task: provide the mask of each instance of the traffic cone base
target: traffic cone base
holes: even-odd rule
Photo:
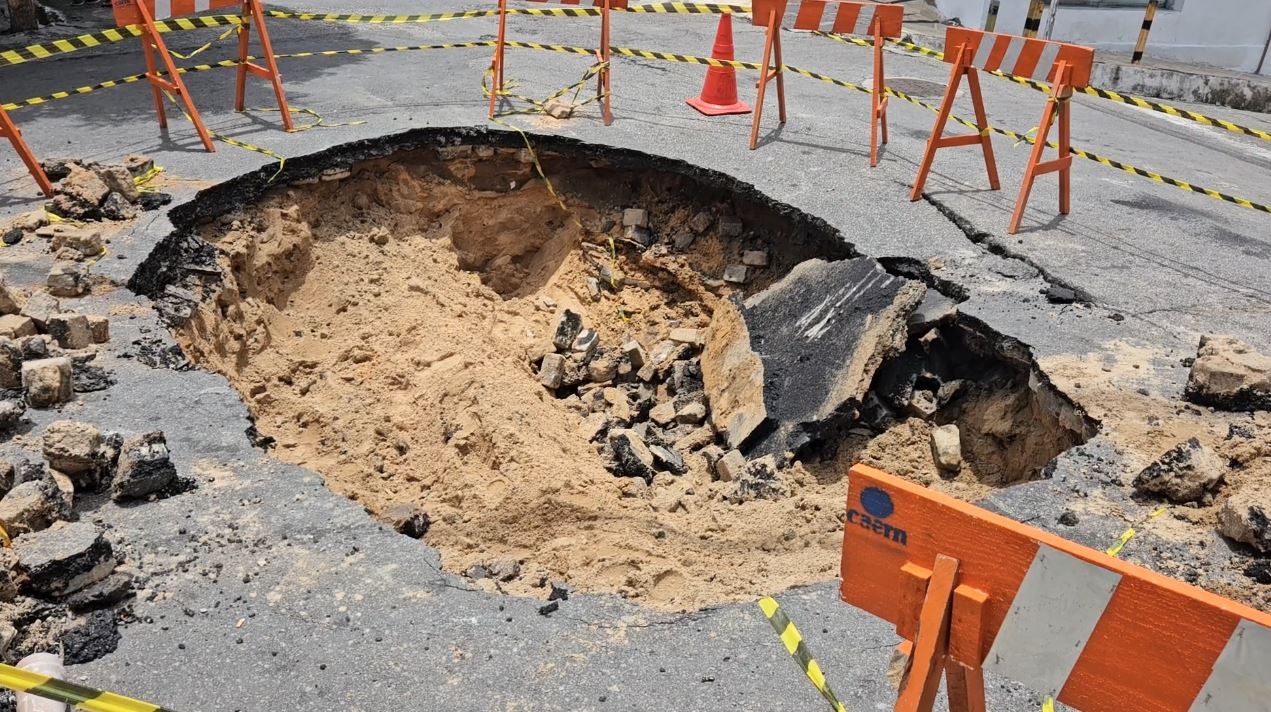
[[[714,116],[751,113],[752,107],[738,99],[735,69],[730,66],[718,67],[712,66],[708,68],[703,88],[700,95],[686,100],[690,106],[707,116]],[[711,58],[730,62],[734,59],[733,48],[731,14],[721,14]]]

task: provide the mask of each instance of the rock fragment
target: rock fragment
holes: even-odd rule
[[[705,339],[702,330],[693,328],[686,328],[682,327],[672,329],[669,335],[670,340],[677,343],[681,343],[699,347],[704,345]]]
[[[119,450],[118,460],[111,487],[111,498],[116,501],[140,498],[163,490],[175,482],[177,477],[175,466],[171,461],[164,434],[160,430],[125,438]]]
[[[1263,482],[1246,485],[1235,491],[1225,500],[1218,513],[1218,530],[1225,537],[1251,546],[1263,554],[1271,554],[1271,484]]]
[[[539,368],[539,381],[546,387],[550,389],[555,389],[560,387],[563,381],[566,362],[565,357],[556,353],[552,353],[544,356]]]
[[[1222,480],[1226,468],[1220,457],[1193,437],[1176,445],[1139,473],[1133,481],[1133,486],[1141,492],[1163,496],[1177,503],[1196,502],[1217,487]]]
[[[7,285],[2,274],[0,274],[0,315],[5,315],[18,314],[21,310],[21,306],[14,294]]]
[[[950,423],[932,429],[930,438],[933,457],[937,466],[942,470],[956,472],[960,469],[962,462],[962,453],[958,425]]]
[[[428,531],[431,525],[431,518],[419,505],[405,502],[396,502],[385,508],[382,515],[396,531],[406,536],[417,539],[423,537]]]
[[[63,217],[75,219],[92,219],[98,216],[100,207],[110,193],[110,188],[95,172],[73,163],[67,163],[68,173],[57,185],[51,207],[53,212]]]
[[[687,472],[687,467],[681,454],[674,449],[659,445],[650,445],[649,449],[654,458],[655,464],[660,465],[667,470],[675,474],[682,474]]]
[[[733,504],[760,499],[772,499],[784,496],[785,489],[778,472],[775,456],[766,455],[748,463],[746,467],[736,476],[736,486],[728,498]]]
[[[39,531],[70,515],[70,504],[50,476],[36,481],[26,481],[15,485],[0,501],[0,520],[11,537],[27,532]]]
[[[643,478],[646,482],[651,481],[656,471],[654,456],[645,442],[637,433],[629,429],[614,429],[609,432],[609,443],[613,449],[617,467],[617,473],[623,476]]]
[[[0,434],[7,433],[17,427],[20,422],[25,410],[20,402],[9,400],[0,400]]]
[[[22,309],[21,314],[31,318],[35,323],[38,329],[47,329],[47,320],[51,315],[63,312],[59,300],[44,292],[36,292],[29,297]]]
[[[688,223],[688,227],[695,233],[699,235],[706,232],[714,222],[714,218],[710,212],[703,210],[694,214]]]
[[[747,281],[747,276],[748,268],[743,265],[727,265],[723,272],[722,279],[726,282],[736,284],[745,284]]]
[[[1247,344],[1233,337],[1207,335],[1201,337],[1197,355],[1192,365],[1184,396],[1192,402],[1231,411],[1271,410],[1271,357],[1258,352]]]
[[[719,481],[727,482],[731,482],[736,480],[746,468],[747,462],[744,456],[740,451],[734,449],[727,452],[715,462],[713,466],[716,477]]]
[[[647,210],[638,208],[628,208],[623,210],[622,225],[626,227],[648,228],[649,224]]]
[[[732,215],[724,215],[719,218],[718,222],[719,232],[722,237],[739,237],[743,231],[743,222],[739,217]]]
[[[742,264],[749,267],[768,267],[770,259],[769,253],[765,250],[747,250],[742,253]]]
[[[86,317],[92,342],[96,344],[106,343],[110,340],[109,321],[107,317],[96,315],[89,315]]]
[[[89,290],[88,272],[82,265],[72,262],[60,262],[55,265],[48,275],[46,285],[49,293],[56,297],[80,297]]]
[[[49,408],[68,401],[72,396],[72,371],[70,358],[57,357],[24,362],[22,366],[22,383],[26,393],[26,401],[29,406],[36,408]]]
[[[61,348],[73,350],[87,348],[94,343],[93,336],[87,317],[79,314],[62,313],[50,316],[47,323],[48,334],[53,337]]]
[[[557,350],[563,352],[569,351],[582,328],[582,315],[567,309],[563,309],[558,313],[554,327],[552,341]]]
[[[93,475],[100,465],[100,457],[103,444],[103,436],[97,428],[89,424],[70,420],[60,420],[50,424],[44,433],[42,443],[44,456],[52,468],[83,482],[88,475]]]
[[[111,546],[93,524],[85,522],[58,522],[47,529],[22,535],[15,540],[14,547],[21,565],[28,575],[24,589],[37,595],[48,596],[60,596],[74,592],[103,579],[113,571],[117,563]]]

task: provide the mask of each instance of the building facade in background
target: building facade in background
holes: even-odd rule
[[[1199,64],[1271,76],[1271,57],[1267,51],[1271,40],[1271,0],[1160,0],[1160,5],[1151,29],[1146,56],[1155,59]],[[1053,39],[1073,42],[1126,55],[1132,54],[1148,0],[1058,0],[1053,25]],[[1023,29],[1030,0],[933,0],[936,7],[945,18],[957,18],[964,26],[984,28],[992,4],[998,4],[996,31],[1019,34]],[[1044,31],[1050,21],[1049,9],[1041,24]]]

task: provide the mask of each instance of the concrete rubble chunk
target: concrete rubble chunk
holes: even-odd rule
[[[92,342],[96,344],[106,343],[110,340],[109,322],[109,318],[99,315],[88,315],[86,318]]]
[[[79,259],[98,256],[104,251],[104,242],[100,231],[83,229],[78,229],[58,233],[52,238],[51,247],[55,251],[66,249],[79,253]]]
[[[85,522],[58,522],[47,529],[22,535],[14,541],[14,549],[18,556],[20,564],[28,575],[24,589],[36,595],[49,596],[62,596],[82,589],[105,578],[113,572],[117,564],[112,547],[92,523]]]
[[[950,423],[932,429],[930,438],[933,457],[937,466],[943,470],[956,472],[960,469],[962,462],[962,453],[958,425]]]
[[[666,401],[654,406],[649,412],[649,418],[657,425],[663,426],[673,422],[676,414],[674,405],[671,401]]]
[[[638,341],[629,338],[624,341],[622,347],[622,353],[634,369],[638,370],[649,363],[649,357],[643,346]]]
[[[733,449],[723,455],[713,463],[714,472],[718,481],[729,482],[735,481],[747,467],[747,461],[740,451]]]
[[[1176,445],[1139,473],[1133,481],[1134,487],[1141,492],[1163,496],[1177,503],[1195,502],[1200,500],[1221,483],[1227,467],[1220,457],[1193,437]]]
[[[68,420],[59,420],[50,424],[45,431],[42,442],[44,456],[53,469],[76,477],[94,472],[99,466],[103,440],[101,432],[91,424]]]
[[[703,332],[699,329],[682,327],[672,329],[669,335],[670,340],[679,343],[689,344],[695,346],[702,346],[705,341]]]
[[[417,539],[422,538],[428,531],[431,525],[431,518],[418,503],[396,502],[383,509],[382,516],[397,532],[409,537]]]
[[[711,227],[714,222],[714,216],[708,211],[702,210],[693,215],[690,219],[688,223],[689,228],[695,233],[699,235],[706,232]]]
[[[582,328],[582,315],[568,309],[563,309],[557,315],[553,331],[552,341],[557,350],[563,352],[569,351]]]
[[[695,402],[685,406],[676,413],[676,420],[681,423],[686,424],[697,424],[706,419],[707,411],[705,404]]]
[[[749,267],[768,267],[770,259],[769,253],[765,250],[747,250],[742,253],[742,264]]]
[[[736,475],[736,485],[732,493],[726,498],[735,504],[760,499],[775,499],[785,496],[786,490],[778,472],[775,455],[766,455],[748,463],[744,469]]]
[[[546,387],[550,389],[555,389],[560,387],[563,381],[566,362],[565,357],[556,353],[552,353],[544,355],[539,368],[539,380]]]
[[[604,401],[608,404],[610,415],[614,418],[625,423],[631,423],[634,419],[634,413],[626,391],[618,388],[608,387],[603,389],[602,394]]]
[[[22,366],[22,383],[26,393],[26,400],[28,405],[35,408],[49,408],[70,400],[72,396],[72,367],[70,359],[65,357],[57,357],[24,362]]]
[[[45,477],[39,480],[22,482],[14,486],[0,501],[0,520],[11,537],[27,532],[33,532],[45,529],[54,523],[69,516],[72,507],[51,477]]]
[[[957,302],[933,289],[929,289],[920,303],[907,320],[908,329],[910,334],[919,334],[927,331],[941,323],[955,318],[958,312]]]
[[[67,163],[68,174],[56,186],[53,200],[51,206],[53,212],[63,217],[74,219],[93,218],[98,214],[98,209],[110,193],[110,188],[95,172],[73,163]]]
[[[667,470],[675,474],[682,474],[687,472],[687,467],[681,454],[674,449],[659,445],[650,445],[649,449],[653,456],[656,464],[660,465]]]
[[[560,120],[569,118],[574,112],[575,106],[567,100],[559,97],[555,97],[544,103],[544,113],[553,118]]]
[[[160,430],[125,438],[119,449],[118,460],[111,487],[111,498],[116,501],[140,498],[163,490],[176,481],[178,472],[171,460],[165,436]]]
[[[110,607],[127,599],[132,594],[134,579],[133,575],[122,569],[118,569],[100,581],[85,587],[65,597],[63,601],[72,611],[80,612],[100,609]]]
[[[80,297],[89,290],[88,271],[82,265],[72,262],[61,262],[56,264],[49,273],[46,282],[46,286],[50,294],[56,297]]]
[[[714,441],[714,433],[712,429],[706,426],[692,429],[687,433],[675,440],[671,445],[677,450],[681,452],[693,452],[711,445]],[[722,457],[722,450],[720,454]]]
[[[142,154],[128,154],[124,159],[122,164],[134,178],[143,176],[154,168],[154,164],[153,159]]]
[[[636,243],[643,247],[648,247],[652,245],[654,241],[654,236],[651,230],[647,227],[631,226],[624,227],[623,237],[627,240]]]
[[[140,198],[140,191],[127,167],[122,165],[105,165],[94,167],[93,171],[109,190],[119,194],[130,203],[135,202]]]
[[[59,300],[44,292],[36,292],[30,296],[23,307],[21,314],[30,317],[39,329],[43,330],[47,328],[47,320],[52,314],[63,312]]]
[[[1218,530],[1225,537],[1251,546],[1263,554],[1271,554],[1271,483],[1262,482],[1248,484],[1232,492],[1219,509],[1218,518]]]
[[[601,383],[611,381],[617,376],[617,365],[611,356],[605,356],[598,356],[589,361],[587,367],[588,373],[588,377],[592,382]]]
[[[648,228],[649,224],[647,210],[639,208],[628,208],[623,210],[622,221],[622,225],[626,227]]]
[[[589,328],[585,328],[580,331],[571,344],[571,349],[575,357],[584,362],[590,359],[599,345],[599,335],[597,331]]]
[[[20,423],[25,410],[20,402],[11,400],[0,400],[0,434],[8,433],[14,429]]]
[[[16,339],[27,336],[35,335],[37,332],[37,328],[33,320],[28,317],[15,314],[7,314],[0,317],[0,337],[11,339]]]
[[[0,274],[0,315],[7,315],[18,314],[21,310],[21,306],[14,292],[6,285],[3,274]]]
[[[735,237],[740,236],[744,228],[742,220],[738,217],[733,215],[724,215],[719,218],[718,223],[720,235],[726,237]]]
[[[741,307],[719,305],[716,309],[701,362],[713,423],[726,431],[728,444],[752,458],[770,453],[783,459],[785,452],[797,453],[838,422],[860,411],[881,363],[904,350],[907,337],[906,320],[923,296],[924,285],[890,275],[869,258],[828,262],[816,259],[800,263],[778,282],[749,298]]]
[[[1196,359],[1193,363],[1184,396],[1192,402],[1231,411],[1271,410],[1271,357],[1261,353],[1234,337],[1206,335],[1201,337]]]
[[[80,314],[63,313],[49,316],[47,331],[49,335],[53,337],[61,348],[73,350],[87,348],[93,344],[93,337],[87,317]]]
[[[0,552],[0,602],[12,602],[17,596],[24,578],[17,555],[11,548],[2,548]],[[4,652],[4,646],[0,645],[0,653]]]
[[[21,380],[22,366],[25,356],[18,341],[0,335],[0,389],[9,390],[21,388]]]
[[[736,284],[746,284],[748,276],[748,268],[743,265],[727,265],[724,270],[722,277],[725,282]]]
[[[915,417],[923,419],[930,419],[937,412],[937,403],[936,396],[932,391],[920,389],[912,391],[911,396],[906,408],[909,414]]]
[[[628,477],[636,477],[651,481],[656,471],[654,455],[641,437],[631,429],[614,429],[609,432],[609,441],[615,456],[617,474]]]

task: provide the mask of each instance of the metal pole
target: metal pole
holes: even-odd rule
[[[1030,0],[1030,3],[1023,32],[1023,37],[1036,37],[1040,26],[1040,22],[1045,6],[1045,0]]]
[[[1149,0],[1145,12],[1139,35],[1134,52],[1131,59],[1131,63],[1135,64],[1139,63],[1143,56],[1154,17],[1158,8],[1158,0]]]
[[[1049,40],[1052,38],[1057,12],[1057,8],[1059,0],[1051,0],[1049,8],[1049,13],[1047,17],[1045,33],[1044,31],[1043,38]]]
[[[986,20],[984,29],[988,32],[994,32],[1000,7],[1000,0],[991,0],[988,13]]]

